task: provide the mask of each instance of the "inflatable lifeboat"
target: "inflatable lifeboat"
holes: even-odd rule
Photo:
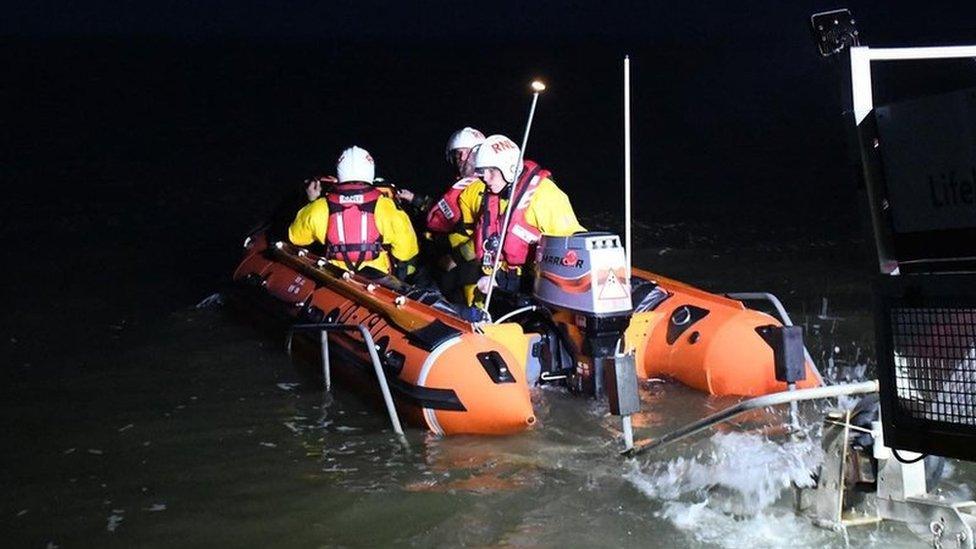
[[[626,336],[636,354],[639,370],[645,377],[670,377],[698,390],[714,395],[756,396],[787,390],[786,384],[775,380],[773,352],[758,332],[762,328],[782,325],[779,321],[762,312],[746,308],[742,302],[712,293],[648,272],[636,269],[632,273],[637,284],[652,284],[667,294],[652,310],[640,310],[640,304],[631,319]],[[808,388],[822,385],[822,379],[814,364],[807,359],[805,379],[797,383],[797,388]]]
[[[715,395],[757,395],[784,390],[786,385],[775,380],[773,350],[760,335],[761,328],[781,325],[772,316],[747,308],[740,302],[635,268],[627,284],[625,258],[617,236],[606,233],[583,233],[567,237],[544,237],[538,248],[533,289],[517,296],[498,293],[491,312],[500,321],[473,324],[459,318],[456,308],[434,290],[410,286],[388,276],[373,278],[341,270],[305,249],[281,242],[269,243],[262,231],[246,239],[244,257],[233,275],[236,300],[284,322],[285,326],[327,324],[368,329],[398,413],[410,424],[440,434],[509,434],[525,430],[535,423],[529,388],[542,384],[562,384],[581,394],[601,395],[606,362],[622,352],[634,353],[639,377],[671,377],[691,387]],[[375,396],[380,392],[365,340],[356,330],[329,332],[328,345],[332,375],[345,385]],[[319,332],[295,331],[291,349],[314,363],[322,347]],[[801,388],[819,385],[822,380],[810,362]]]
[[[371,279],[341,270],[303,249],[279,241],[270,247],[261,231],[247,238],[244,258],[233,275],[240,299],[290,323],[322,323],[366,326],[373,339],[399,414],[411,425],[426,428],[438,434],[507,434],[522,431],[536,422],[524,369],[529,346],[519,325],[477,327],[455,316],[451,305],[423,290],[416,292],[393,279]],[[333,365],[332,374],[341,382],[371,393],[378,390],[364,338],[356,332],[336,332],[329,334],[329,350]],[[291,346],[299,351],[318,346],[319,333],[297,332],[293,337]]]

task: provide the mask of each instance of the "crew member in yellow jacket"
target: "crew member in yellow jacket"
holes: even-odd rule
[[[519,292],[524,267],[534,259],[535,246],[542,235],[565,236],[586,230],[578,221],[568,197],[550,178],[550,173],[530,160],[524,160],[522,171],[516,170],[520,154],[519,147],[504,135],[494,135],[487,138],[476,152],[475,166],[479,179],[466,187],[458,199],[463,223],[474,227],[472,237],[476,257],[481,266],[483,275],[476,286],[468,289],[466,296],[469,304],[478,303],[488,289],[489,277],[497,254],[501,253],[500,268],[494,284],[508,292]],[[502,249],[499,250],[500,236],[508,203],[509,187],[514,184],[515,188],[511,198],[516,207],[512,212]]]
[[[356,146],[344,150],[337,163],[337,183],[329,187],[325,195],[312,201],[298,212],[288,231],[289,239],[294,245],[305,246],[318,242],[324,246],[324,255],[332,264],[354,272],[369,268],[403,279],[414,271],[413,261],[418,252],[417,239],[408,215],[396,207],[394,201],[371,185],[375,175],[375,164],[368,152]]]

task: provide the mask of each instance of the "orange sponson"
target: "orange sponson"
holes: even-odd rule
[[[773,351],[755,329],[761,326],[782,325],[779,321],[764,313],[746,308],[740,301],[709,293],[680,282],[645,271],[633,269],[634,278],[654,281],[671,295],[653,310],[634,314],[626,333],[627,345],[635,350],[638,367],[647,378],[664,376],[674,378],[693,388],[716,395],[754,396],[786,390],[786,385],[775,380]],[[823,383],[812,362],[807,361],[806,380],[798,383],[799,388],[817,387]]]
[[[509,434],[524,430],[536,422],[524,373],[527,346],[520,328],[514,334],[511,327],[500,337],[477,333],[472,325],[445,311],[405,297],[373,280],[340,272],[306,251],[281,242],[269,247],[261,232],[249,238],[245,257],[234,274],[234,281],[254,299],[262,298],[294,322],[324,322],[366,326],[374,340],[400,416],[416,427],[425,427],[438,434]],[[357,332],[329,332],[332,375],[346,386],[374,393],[380,391],[361,335]],[[294,337],[303,338],[306,348],[318,344],[319,332],[305,332]]]

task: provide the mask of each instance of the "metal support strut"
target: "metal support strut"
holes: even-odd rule
[[[900,522],[931,546],[944,549],[974,549],[973,539],[976,526],[976,502],[957,496],[933,493],[927,477],[926,464],[918,453],[903,457],[910,462],[899,461],[885,443],[880,420],[872,422],[870,429],[852,423],[850,410],[830,412],[825,419],[822,443],[824,460],[816,477],[816,486],[812,488],[798,488],[797,510],[809,516],[817,526],[839,531],[849,527],[875,523],[885,520]],[[854,432],[868,433],[874,439],[870,454],[853,443]],[[866,493],[865,486],[869,490],[874,482],[874,494]],[[871,457],[876,461],[876,468],[871,465]]]
[[[328,339],[327,332],[335,330],[344,331],[358,331],[362,336],[377,378],[393,430],[401,439],[406,440],[381,362],[377,353],[375,343],[371,334],[366,327],[359,325],[328,323],[315,323],[313,324],[297,324],[291,327],[289,334],[289,346],[293,332],[304,330],[319,330],[321,334],[323,368],[326,390],[331,389],[331,368],[328,347]]]
[[[329,351],[328,330],[321,330],[320,338],[323,374],[324,388],[327,392],[331,390],[331,367]]]
[[[857,394],[862,394],[878,392],[878,380],[872,380],[858,383],[828,386],[774,393],[746,400],[716,413],[671,432],[658,439],[635,446],[633,450],[621,452],[626,455],[633,456],[645,451],[658,448],[681,440],[748,411],[761,408],[795,402]]]

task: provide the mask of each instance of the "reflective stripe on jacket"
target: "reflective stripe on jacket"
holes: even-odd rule
[[[515,189],[516,209],[512,212],[502,258],[507,266],[521,266],[532,259],[535,244],[541,235],[566,236],[585,230],[579,223],[567,195],[559,189],[549,177],[549,172],[540,168],[534,162],[526,160],[519,182]],[[480,260],[485,261],[485,246],[500,229],[503,223],[507,200],[487,192],[487,186],[480,180],[469,184],[458,199],[463,219],[471,219],[474,223],[475,254]]]
[[[303,207],[297,214],[288,231],[289,240],[294,244],[304,246],[317,242],[325,246],[330,262],[344,269],[358,269],[369,267],[388,273],[392,272],[391,255],[398,261],[408,261],[418,254],[417,239],[409,218],[392,200],[366,185],[358,183],[346,183],[329,189],[329,193]],[[347,188],[346,204],[350,206],[372,203],[372,212],[363,212],[370,206],[341,208],[343,187],[361,184],[360,188]],[[374,254],[374,237],[378,234],[382,250]],[[337,220],[341,217],[343,221],[340,235]],[[354,204],[361,199],[361,204]]]

